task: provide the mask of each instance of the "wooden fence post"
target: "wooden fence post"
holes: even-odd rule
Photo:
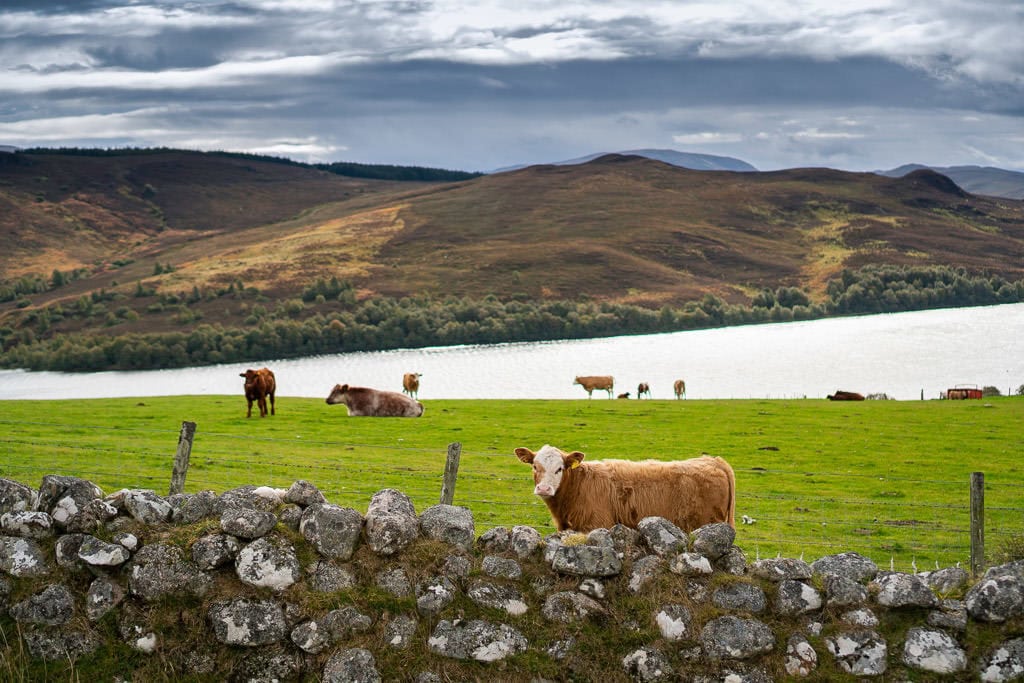
[[[174,463],[169,493],[171,495],[183,493],[186,475],[188,469],[191,449],[196,427],[196,422],[183,421],[179,437]]]
[[[985,565],[984,520],[984,472],[972,472],[970,480],[970,560],[972,576],[978,577]]]
[[[440,499],[441,504],[451,505],[454,498],[455,487],[461,454],[461,442],[453,442],[448,445],[447,455]]]

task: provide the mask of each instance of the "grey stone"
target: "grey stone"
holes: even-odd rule
[[[859,676],[880,676],[886,673],[887,667],[887,654],[888,650],[886,641],[873,630],[857,630],[850,632],[830,636],[825,639],[826,648],[835,659],[839,667],[845,672]]]
[[[822,598],[819,592],[813,587],[801,581],[785,580],[778,584],[778,588],[774,605],[774,611],[778,614],[786,616],[794,616],[819,610],[822,606]]]
[[[299,624],[291,630],[290,638],[293,643],[302,650],[310,654],[318,654],[331,645],[333,641],[329,630],[323,627],[316,621],[308,621]]]
[[[844,623],[854,626],[865,628],[876,628],[879,624],[879,620],[871,610],[865,608],[861,608],[846,612],[840,615],[839,620]]]
[[[461,555],[452,555],[446,558],[441,570],[442,574],[455,581],[466,578],[472,569],[472,563],[469,558]]]
[[[4,536],[0,536],[0,570],[14,577],[35,577],[44,576],[49,573],[50,569],[46,556],[39,544],[33,539]]]
[[[56,475],[45,475],[40,486],[37,509],[50,513],[58,527],[64,528],[68,520],[81,511],[89,501],[103,498],[103,491],[95,484],[87,480],[75,477]]]
[[[347,606],[332,610],[325,615],[319,622],[330,632],[335,641],[349,638],[352,634],[369,630],[372,625],[372,618],[362,613],[352,606]]]
[[[864,604],[868,598],[868,591],[863,585],[852,579],[838,574],[826,574],[823,581],[825,590],[827,604],[831,607],[852,607]]]
[[[714,568],[720,571],[736,576],[741,576],[745,574],[747,569],[747,563],[746,558],[742,550],[738,547],[734,545],[723,555],[714,561]]]
[[[85,598],[85,609],[88,620],[95,622],[99,620],[122,602],[125,596],[125,590],[117,583],[105,576],[99,576],[91,582]]]
[[[474,525],[472,513],[468,508],[450,505],[439,504],[431,507],[424,511],[420,517],[420,529],[423,536],[430,539],[441,541],[468,551],[472,549],[474,538]]]
[[[119,532],[113,534],[113,542],[119,544],[127,550],[133,552],[138,549],[139,545],[138,539],[134,534],[125,532]]]
[[[654,579],[661,573],[665,564],[665,560],[657,555],[649,555],[638,559],[633,563],[628,584],[629,591],[635,594],[640,592]]]
[[[557,661],[562,661],[568,656],[574,647],[576,640],[571,637],[563,640],[552,641],[546,650],[548,656]]]
[[[347,561],[352,557],[358,545],[362,532],[364,520],[361,514],[350,508],[343,508],[332,504],[310,505],[303,513],[300,524],[300,531],[306,540],[313,544],[321,555],[329,558]]]
[[[208,609],[208,619],[218,641],[224,644],[251,647],[277,642],[285,638],[288,631],[284,611],[281,605],[276,601],[244,598],[234,598],[216,602]]]
[[[627,559],[635,559],[647,553],[639,546],[640,534],[636,529],[620,524],[615,524],[609,531],[615,549]]]
[[[580,545],[574,546],[561,545],[557,548],[551,562],[552,569],[557,572],[579,576],[598,577],[605,577],[618,575],[622,569],[622,562],[613,547]]]
[[[357,578],[351,567],[339,565],[329,560],[320,560],[313,563],[307,570],[309,588],[314,591],[324,593],[329,593],[354,587],[357,583]]]
[[[967,584],[969,577],[967,571],[959,567],[948,567],[923,574],[922,578],[929,587],[941,594],[947,594],[952,592]]]
[[[733,545],[735,538],[735,529],[727,523],[718,522],[706,525],[696,529],[693,533],[693,551],[705,556],[712,561],[717,560],[729,552]]]
[[[299,531],[302,516],[304,508],[290,504],[282,507],[278,514],[278,518],[280,522],[289,528],[295,531]]]
[[[119,544],[108,543],[93,536],[87,536],[79,546],[78,555],[79,559],[89,566],[108,567],[117,567],[128,561],[131,556],[128,550]]]
[[[324,668],[322,683],[380,683],[381,678],[376,668],[376,663],[371,651],[361,648],[353,648],[334,653],[328,660]]]
[[[454,600],[457,589],[451,580],[443,575],[426,580],[417,587],[417,609],[420,614],[430,616],[438,614]]]
[[[607,614],[607,610],[599,603],[593,599],[580,593],[567,591],[555,593],[547,597],[542,608],[542,614],[547,620],[565,623],[571,623]]]
[[[220,527],[224,532],[243,539],[257,539],[266,536],[277,524],[277,516],[271,512],[242,508],[226,508],[220,516]]]
[[[586,578],[581,581],[577,589],[582,593],[597,600],[603,600],[606,596],[604,585],[599,579],[593,578]]]
[[[660,556],[665,556],[686,551],[688,542],[686,533],[670,521],[662,517],[652,516],[640,520],[637,526],[637,531],[651,551]]]
[[[12,618],[20,623],[53,626],[59,626],[68,622],[74,614],[74,599],[71,593],[65,586],[58,584],[51,584],[40,592],[12,606],[9,612]]]
[[[966,607],[962,600],[946,599],[941,601],[938,609],[932,610],[927,614],[927,624],[934,627],[941,628],[949,630],[962,632],[966,630],[968,619]]]
[[[817,668],[817,654],[807,637],[801,634],[793,634],[788,638],[784,667],[787,675],[801,678],[810,676]]]
[[[201,570],[211,570],[228,564],[234,561],[242,547],[238,539],[231,535],[220,533],[214,533],[201,537],[194,542],[191,549],[192,559]]]
[[[609,529],[598,528],[592,530],[586,534],[586,545],[603,546],[614,547],[614,540]]]
[[[811,566],[802,560],[786,558],[760,559],[751,565],[749,570],[752,575],[772,581],[779,582],[786,580],[809,580],[812,576]]]
[[[67,627],[60,627],[55,629],[30,629],[22,633],[29,654],[34,658],[49,661],[73,661],[98,649],[102,643],[100,639],[92,630],[83,630]]]
[[[934,607],[938,605],[938,600],[932,591],[921,578],[915,575],[895,572],[876,577],[876,583],[880,589],[875,599],[879,604],[890,608],[915,607]]]
[[[182,550],[174,546],[163,544],[146,545],[136,553],[129,565],[129,587],[131,594],[149,602],[170,596],[177,597],[199,597],[205,594],[212,582],[212,578],[200,570],[196,564],[186,559]]]
[[[296,480],[288,489],[284,497],[284,502],[294,504],[304,508],[314,505],[326,503],[327,501],[324,495],[316,486],[309,482],[304,480]]]
[[[978,621],[999,623],[1024,616],[1024,580],[1012,574],[1003,574],[984,579],[975,584],[966,594],[964,600],[969,616]]]
[[[418,620],[415,616],[409,615],[397,615],[389,620],[385,627],[384,637],[384,641],[387,646],[396,649],[403,650],[407,649],[413,644],[413,640],[418,624]]]
[[[384,489],[374,494],[371,500],[366,514],[364,531],[367,543],[376,554],[386,556],[394,555],[404,550],[418,537],[418,522],[412,501],[406,494],[394,489]]]
[[[669,641],[677,641],[692,638],[692,614],[686,606],[679,604],[668,604],[662,606],[653,618],[663,638]]]
[[[413,588],[408,576],[403,568],[399,567],[392,568],[383,570],[376,575],[376,585],[394,596],[400,598],[409,596],[413,594]]]
[[[283,501],[287,491],[264,486],[246,485],[223,492],[215,501],[213,507],[213,514],[217,516],[221,515],[225,509],[234,508],[244,508],[270,512],[274,511]]]
[[[542,539],[540,533],[535,529],[529,526],[522,525],[518,525],[513,527],[509,541],[511,550],[518,558],[523,559],[531,557],[537,550],[540,546]]]
[[[127,512],[136,520],[148,525],[152,525],[167,522],[171,519],[173,509],[166,500],[151,490],[136,489],[127,491],[124,497],[124,505]]]
[[[498,526],[485,531],[476,541],[477,548],[482,551],[488,553],[505,553],[511,551],[511,531],[506,527],[502,526]]]
[[[742,618],[731,615],[727,615],[710,620],[704,627],[699,639],[706,656],[712,659],[745,659],[767,653],[774,648],[775,638],[770,628],[759,620]]]
[[[982,659],[979,669],[979,679],[986,683],[1002,683],[1017,680],[1024,678],[1024,638],[1018,637],[1003,642]]]
[[[471,600],[484,607],[501,610],[511,615],[516,616],[522,615],[527,611],[528,607],[525,597],[517,587],[490,583],[479,579],[471,585],[467,593]]]
[[[144,654],[151,654],[156,651],[159,644],[159,637],[144,614],[135,609],[128,609],[122,615],[118,625],[122,640],[133,649]]]
[[[54,545],[54,553],[58,566],[72,573],[87,572],[87,566],[78,556],[78,551],[88,535],[79,533],[72,533],[63,535],[58,537]]]
[[[504,558],[494,555],[488,555],[483,559],[481,568],[483,572],[489,576],[502,578],[517,579],[522,577],[522,570],[518,562],[508,558]]]
[[[696,576],[706,576],[713,573],[713,569],[710,561],[705,557],[697,553],[685,552],[678,554],[672,558],[669,565],[669,569],[672,573],[687,577]]]
[[[878,574],[878,567],[873,561],[855,552],[848,552],[822,557],[810,564],[814,573],[823,575],[836,574],[858,582],[864,582],[872,579]]]
[[[281,592],[297,582],[301,577],[301,571],[294,547],[288,542],[281,538],[273,536],[266,536],[249,543],[240,550],[235,561],[236,574],[243,583],[258,588],[267,588],[276,592]]]
[[[11,512],[31,511],[37,509],[38,495],[36,491],[25,485],[10,479],[0,478],[0,514]]]
[[[481,620],[473,620],[466,622],[454,622],[442,619],[437,625],[428,640],[428,647],[431,652],[442,656],[459,659],[470,659],[482,662],[494,662],[525,651],[528,644],[527,640],[520,632],[505,624],[494,624]]]
[[[652,647],[643,647],[628,654],[623,658],[622,663],[623,670],[631,680],[643,683],[650,681],[657,681],[668,680],[672,678],[674,671],[666,655],[661,651]]]
[[[65,531],[71,533],[81,532],[86,533],[94,532],[107,522],[117,517],[118,511],[116,507],[100,499],[94,499],[88,501],[78,512],[67,519],[64,524]]]
[[[943,631],[917,627],[913,627],[907,632],[902,657],[903,663],[912,668],[939,674],[954,674],[965,670],[967,666],[967,657],[965,652],[953,638]]]
[[[52,517],[47,512],[35,511],[15,511],[3,513],[0,517],[0,529],[5,535],[18,537],[38,539],[49,538],[54,535],[54,525]]]
[[[232,683],[281,683],[285,681],[299,681],[303,671],[303,663],[301,653],[285,648],[279,643],[267,646],[254,648],[237,662],[236,666],[231,679]]]
[[[167,501],[172,507],[171,519],[172,523],[183,525],[193,524],[214,515],[214,509],[217,499],[216,493],[211,490],[205,490],[192,494],[180,494],[168,497]]]
[[[764,612],[767,608],[767,597],[761,587],[750,583],[736,582],[721,586],[712,593],[711,600],[712,604],[720,609],[729,610],[737,610],[757,614]]]
[[[983,579],[987,579],[1002,576],[1014,576],[1020,579],[1024,580],[1024,559],[1020,559],[992,567],[986,570]]]

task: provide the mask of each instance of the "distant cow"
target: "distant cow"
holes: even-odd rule
[[[537,453],[522,447],[514,449],[521,462],[533,465],[534,493],[546,503],[558,531],[569,529],[585,533],[596,528],[610,528],[618,523],[635,528],[644,517],[657,516],[667,519],[687,532],[712,522],[725,522],[734,527],[735,497],[735,477],[731,466],[721,458],[708,456],[680,461],[645,460],[641,461],[609,460],[584,463],[584,454],[576,451],[568,454],[553,446],[545,445]]]
[[[832,394],[828,395],[827,399],[831,401],[862,401],[866,398],[860,393],[839,390]]]
[[[269,411],[270,415],[275,415],[275,403],[276,381],[272,371],[265,367],[258,370],[247,369],[244,373],[240,373],[240,377],[245,378],[244,390],[248,408],[247,413],[247,418],[251,417],[251,413],[253,402],[257,403],[261,418],[267,416],[267,399],[269,398],[270,407]]]
[[[647,398],[651,398],[651,395],[649,385],[646,383],[639,383],[637,391],[637,400],[643,398],[646,394]]]
[[[580,384],[588,392],[588,397],[592,398],[592,393],[595,389],[599,389],[607,391],[609,399],[613,396],[614,380],[612,376],[577,376],[572,384]]]
[[[403,393],[407,394],[414,399],[418,397],[419,379],[422,375],[421,373],[405,373],[403,376]]]
[[[686,396],[686,385],[684,379],[677,379],[674,383],[673,388],[676,399],[684,399]]]
[[[425,410],[421,403],[400,393],[361,387],[337,384],[327,398],[326,403],[331,405],[344,404],[347,408],[348,416],[405,417],[420,417]]]
[[[629,399],[630,397],[630,392],[625,392],[620,394],[619,394],[615,397],[618,399]]]

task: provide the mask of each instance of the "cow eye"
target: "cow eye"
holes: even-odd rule
[[[556,474],[561,473],[563,471],[563,467],[559,467],[556,471]]]

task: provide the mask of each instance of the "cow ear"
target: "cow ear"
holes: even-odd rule
[[[534,460],[535,453],[529,449],[524,447],[518,447],[514,451],[519,460],[523,462],[528,464],[532,464]]]
[[[246,373],[242,372],[244,373],[240,373],[239,376],[244,378],[245,376],[246,378]]]
[[[584,453],[577,451],[575,451],[565,456],[564,461],[567,466],[571,469],[577,468],[585,457]]]
[[[349,387],[347,383],[340,387],[340,392],[344,393],[348,392]]]

